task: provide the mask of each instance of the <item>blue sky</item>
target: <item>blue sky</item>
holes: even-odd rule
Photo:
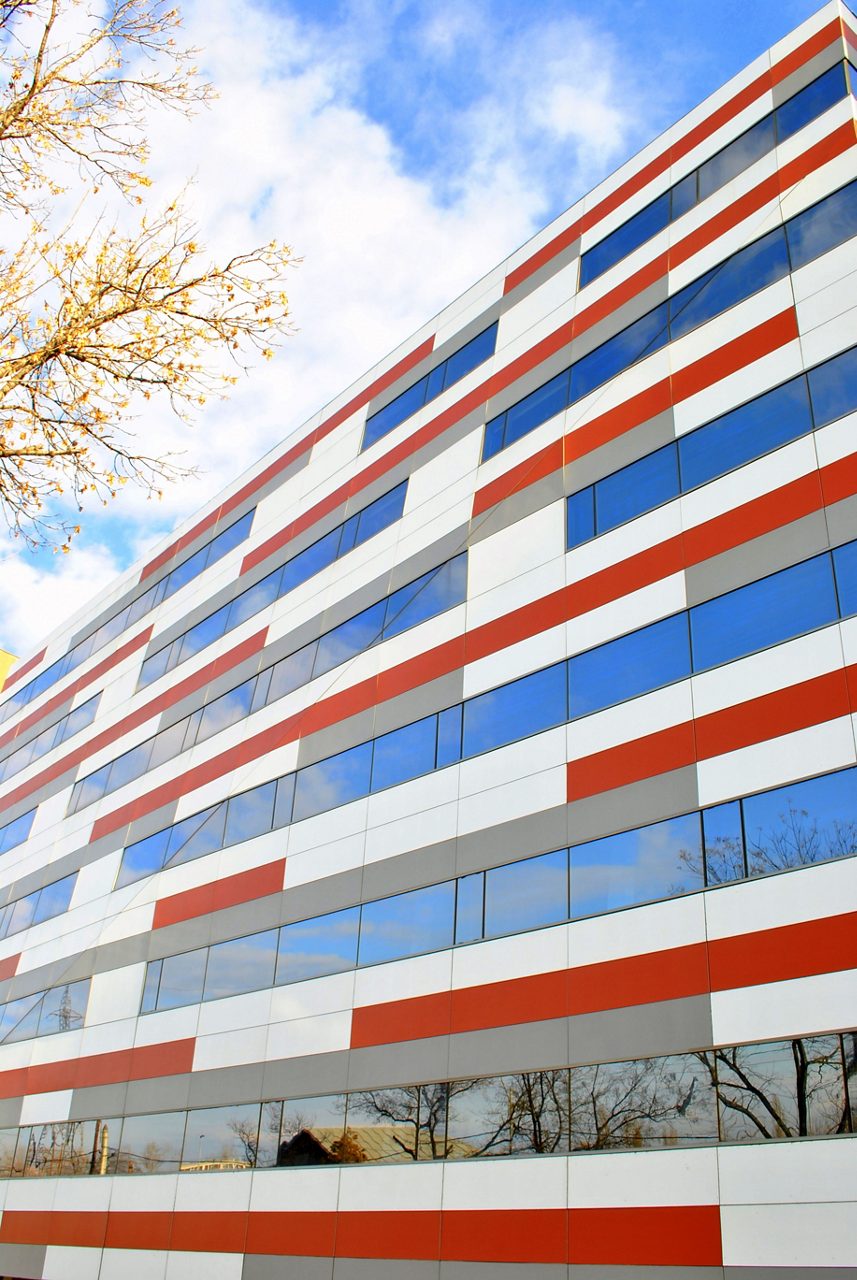
[[[819,7],[808,0],[599,0],[540,0],[539,5],[514,0],[341,0],[188,0],[182,5],[189,41],[201,48],[200,65],[220,92],[215,106],[192,121],[152,118],[154,199],[168,199],[193,176],[190,200],[204,241],[221,256],[273,237],[290,243],[301,260],[289,290],[296,329],[270,366],[258,367],[227,404],[209,405],[195,430],[179,429],[165,406],[147,407],[137,426],[150,451],[176,450],[201,473],[151,504],[126,490],[112,507],[83,513],[84,531],[68,556],[32,555],[11,542],[0,547],[0,645],[25,657],[94,594],[439,309],[622,162]]]

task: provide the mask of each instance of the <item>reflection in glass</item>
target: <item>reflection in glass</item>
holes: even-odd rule
[[[224,844],[230,845],[254,838],[272,829],[276,786],[276,781],[272,781],[230,798],[228,802]]]
[[[836,420],[857,408],[857,347],[853,347],[810,371],[808,377],[814,420],[817,428]]]
[[[571,367],[571,401],[575,402],[638,360],[657,350],[668,341],[667,303],[663,303],[599,346]]]
[[[602,1065],[575,1067],[571,1073],[571,1144],[574,1149],[595,1150],[668,1146],[680,1141],[716,1141],[718,1136],[715,1096],[708,1071],[694,1054],[684,1054],[667,1057]]]
[[[453,944],[455,893],[455,881],[440,884],[364,904],[362,908],[359,951],[359,962],[361,966],[445,948]]]
[[[568,1150],[569,1069],[557,1069],[450,1083],[447,1153],[449,1159],[463,1159],[486,1156],[507,1156],[563,1152]]]
[[[671,443],[606,477],[595,485],[596,525],[599,534],[622,524],[647,511],[675,497],[679,492],[677,451],[675,443]]]
[[[165,1172],[176,1173],[180,1168],[186,1115],[184,1111],[140,1116],[126,1116],[123,1122],[121,1140],[117,1157],[117,1171],[128,1174],[141,1174]]]
[[[739,302],[787,275],[789,267],[784,230],[778,227],[767,235],[743,249],[726,261],[719,264],[675,294],[670,301],[670,335],[673,340],[685,334]]]
[[[164,862],[172,828],[167,828],[125,847],[115,889],[121,888],[161,869]]]
[[[757,160],[772,150],[775,144],[773,115],[767,115],[699,168],[699,197],[703,200],[719,189]]]
[[[800,91],[776,110],[777,137],[780,143],[816,118],[844,96],[845,88],[842,62],[838,63]]]
[[[226,813],[226,803],[221,802],[176,824],[170,829],[166,855],[164,865],[176,865],[192,860],[219,849],[223,846],[223,835]]]
[[[188,1111],[180,1170],[192,1172],[238,1170],[255,1167],[259,1144],[260,1104],[254,1103]]]
[[[744,878],[746,873],[740,802],[732,801],[702,811],[703,824],[706,873],[706,884],[710,886]]]
[[[277,929],[267,931],[211,946],[205,976],[203,1000],[211,1000],[252,991],[265,990],[273,985],[275,961],[277,952]]]
[[[377,791],[428,773],[434,769],[436,754],[437,716],[433,715],[376,738],[374,744],[371,786],[372,791]]]
[[[560,663],[472,698],[464,704],[463,755],[468,757],[517,740],[564,722],[567,718],[566,697],[565,663]]]
[[[282,926],[279,932],[279,950],[276,973],[277,985],[352,969],[356,966],[360,909],[356,906],[308,920]]]
[[[456,944],[478,940],[483,936],[484,896],[485,873],[479,872],[457,879],[456,919],[455,940]]]
[[[779,788],[745,799],[743,803],[749,875],[760,875],[846,856],[857,852],[857,789],[854,770],[847,770]]]
[[[595,536],[594,485],[570,496],[567,500],[567,548],[570,549],[587,541]]]
[[[696,813],[584,843],[570,849],[571,916],[575,918],[693,891],[703,887],[700,823]]]
[[[849,1120],[845,1099],[840,1039],[834,1035],[812,1037],[783,1042],[720,1049],[698,1055],[717,1094],[720,1122],[720,1138],[726,1142],[840,1133],[848,1130]]]
[[[843,618],[853,616],[857,611],[857,542],[852,542],[836,548],[833,552],[833,560],[840,614]]]
[[[361,1163],[366,1158],[358,1142],[345,1133],[346,1094],[328,1096],[288,1100],[283,1103],[281,1132],[276,1162],[277,1166],[326,1165],[340,1163]]]
[[[201,1001],[202,997],[208,948],[202,948],[163,959],[157,1004],[159,1010],[174,1008]]]
[[[568,664],[569,672],[571,718],[576,718],[626,700],[690,675],[690,658],[687,615],[682,612],[571,658]]]
[[[421,1135],[419,1124],[419,1086],[408,1086],[352,1093],[348,1097],[346,1123],[346,1131],[355,1147],[361,1152],[359,1163],[399,1163],[417,1160],[420,1156]]]
[[[372,743],[368,742],[300,770],[296,777],[293,820],[299,821],[345,804],[355,799],[368,795],[372,750]]]
[[[566,848],[558,851],[493,869],[485,872],[485,937],[523,931],[563,921],[568,918],[568,854]]]
[[[852,182],[792,219],[787,224],[788,240],[793,272],[857,234],[857,182]]]
[[[90,980],[86,979],[77,982],[64,984],[46,991],[42,1000],[37,1035],[44,1035],[68,1031],[83,1026],[89,994]]]

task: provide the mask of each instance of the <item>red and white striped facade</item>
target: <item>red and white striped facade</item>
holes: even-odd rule
[[[10,676],[4,701],[63,655],[73,643],[253,507],[249,537],[0,725],[0,755],[101,691],[95,720],[0,785],[0,826],[35,808],[30,836],[0,858],[0,888],[9,902],[77,872],[69,908],[0,941],[0,1003],[91,978],[85,1013],[55,1034],[0,1041],[0,1127],[3,1131],[554,1070],[846,1033],[857,1026],[857,863],[852,855],[424,954],[141,1014],[148,962],[710,807],[857,764],[857,618],[839,622],[115,888],[124,847],[226,799],[857,537],[857,413],[845,417],[567,551],[564,496],[857,344],[857,240],[849,240],[649,355],[483,463],[484,424],[653,305],[857,176],[857,100],[848,95],[583,288],[577,287],[580,255],[838,60],[857,60],[857,18],[833,0],[475,285],[220,496],[147,563],[134,569]],[[679,1141],[499,1158],[327,1161],[320,1167],[197,1167],[75,1176],[13,1166],[0,1183],[0,1275],[66,1280],[384,1280],[706,1277],[857,1277],[857,1145],[850,1131],[787,1139]],[[68,807],[74,783],[264,667],[267,657],[353,613],[467,549],[467,600],[370,648],[74,813]],[[137,686],[142,660],[170,639],[407,478],[403,516],[149,685]],[[495,320],[496,353],[369,448],[360,449],[367,416]]]

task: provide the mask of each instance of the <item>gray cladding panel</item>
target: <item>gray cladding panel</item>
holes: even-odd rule
[[[22,1245],[0,1244],[0,1271],[7,1280],[40,1280],[44,1275],[44,1267],[47,1247],[43,1245]],[[58,1277],[45,1276],[45,1280],[59,1280]]]
[[[567,1065],[569,1049],[569,1028],[567,1018],[559,1018],[452,1035],[449,1039],[449,1068],[451,1077],[457,1079],[537,1070]]]
[[[241,1280],[333,1280],[333,1258],[266,1255],[252,1255],[248,1254],[244,1257]]]
[[[627,302],[616,308],[601,320],[574,340],[572,354],[573,362],[579,360],[666,300],[669,295],[667,275],[663,276],[637,294]]]
[[[382,1085],[405,1085],[426,1081],[446,1080],[450,1078],[449,1050],[449,1036],[439,1036],[421,1040],[407,1041],[395,1044],[352,1049],[349,1054],[347,1082],[343,1087],[352,1090],[376,1088]]]
[[[646,779],[574,802],[568,806],[568,842],[573,845],[697,810],[699,804],[697,768],[694,764]]]
[[[827,521],[830,545],[834,547],[857,537],[857,496],[844,499],[825,508]]]
[[[722,1280],[724,1270],[720,1267],[694,1266],[650,1266],[581,1264],[569,1266],[569,1280]]]
[[[364,902],[451,879],[456,876],[456,840],[448,840],[426,848],[413,851],[375,863],[368,863],[364,866],[360,897]]]
[[[564,496],[562,471],[558,470],[533,483],[512,493],[486,512],[473,518],[468,541],[471,546],[543,509]]]
[[[826,549],[829,543],[824,511],[820,510],[687,568],[685,572],[687,600],[689,606],[714,598],[808,558]]]
[[[189,1078],[188,1105],[192,1108],[226,1105],[237,1101],[256,1101],[266,1096],[263,1087],[265,1064],[261,1062],[232,1067],[212,1069],[193,1072]]]
[[[189,1105],[191,1073],[181,1073],[176,1075],[129,1081],[127,1085],[125,1109],[127,1114],[147,1114],[186,1109]]]
[[[380,1256],[378,1258],[364,1259],[337,1257],[334,1263],[333,1280],[438,1280],[440,1273],[440,1262],[433,1261],[406,1259],[386,1259]],[[376,1237],[378,1253],[383,1254],[385,1247],[383,1235]]]
[[[772,86],[772,95],[774,106],[778,107],[814,80],[835,63],[841,61],[846,55],[846,49],[842,39],[838,37],[827,47],[781,81]]]
[[[627,466],[675,439],[674,410],[670,407],[621,435],[575,460],[564,468],[565,491],[571,494]]]
[[[127,1114],[126,1096],[127,1083],[74,1089],[69,1114],[69,1120],[122,1116]]]
[[[822,1265],[815,1267],[766,1267],[762,1266],[738,1267],[726,1266],[723,1271],[724,1280],[857,1280],[857,1267],[826,1267]]]
[[[575,241],[555,255],[520,282],[517,286],[503,297],[503,311],[505,312],[537,290],[554,275],[580,256],[581,240],[579,236]]]
[[[569,1019],[570,1064],[618,1061],[686,1052],[710,1045],[713,1041],[710,997],[702,995],[575,1016]]]
[[[455,1261],[446,1261],[441,1264],[440,1280],[567,1280],[571,1269],[564,1264],[512,1263],[479,1263]]]
[[[268,1099],[320,1096],[345,1091],[348,1077],[349,1052],[346,1050],[264,1063],[262,1097]]]
[[[567,806],[562,805],[495,826],[461,836],[457,840],[457,874],[461,875],[485,869],[524,857],[565,847],[568,841]]]

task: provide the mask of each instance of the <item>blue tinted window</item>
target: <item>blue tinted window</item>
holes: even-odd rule
[[[485,872],[479,872],[458,879],[457,883],[455,944],[482,939],[483,934],[484,893]]]
[[[144,686],[155,681],[167,671],[172,647],[169,645],[147,658],[142,663],[139,681],[140,686]]]
[[[279,829],[289,824],[292,820],[292,816],[295,786],[296,774],[292,773],[278,779],[273,824],[275,829]]]
[[[364,432],[363,449],[367,448],[394,428],[422,407],[426,400],[427,378],[424,377],[403,392],[386,406],[368,418]]]
[[[250,531],[255,512],[253,510],[219,533],[210,546],[208,560],[208,565],[224,556],[247,537]]]
[[[201,857],[222,847],[226,810],[226,803],[220,803],[185,820],[176,824],[171,828],[167,850],[166,865],[175,865]]]
[[[37,810],[33,809],[6,824],[0,828],[0,854],[4,853],[27,839]]]
[[[485,873],[485,937],[523,931],[563,921],[568,918],[568,851],[563,849],[558,851],[492,869]]]
[[[194,951],[164,958],[162,965],[158,996],[157,1008],[161,1010],[179,1007],[201,1001],[202,997],[208,949],[202,948]]]
[[[297,774],[293,820],[298,821],[329,810],[368,794],[371,762],[372,744],[368,742],[300,770]]]
[[[225,624],[225,630],[231,630],[277,600],[279,593],[281,570],[268,575],[235,599],[228,608],[228,619]]]
[[[276,782],[272,781],[228,799],[225,835],[225,844],[229,845],[251,839],[272,830]]]
[[[427,380],[426,402],[429,402],[442,393],[444,386],[447,369],[446,363],[442,363],[429,373]]]
[[[506,417],[505,412],[490,421],[486,424],[483,448],[483,460],[486,460],[501,451],[504,446],[504,432]]]
[[[846,65],[846,72],[848,80],[850,94],[857,96],[857,70],[851,62],[847,60]]]
[[[141,1005],[141,1013],[153,1012],[157,1005],[157,995],[162,965],[162,960],[151,961],[147,966],[143,995]]]
[[[174,642],[177,649],[175,660],[171,660],[170,665],[175,665],[177,661],[184,661],[200,651],[221,637],[227,629],[227,619],[231,608],[224,606],[215,613],[204,619],[189,630],[178,640]]]
[[[778,141],[782,142],[825,111],[834,103],[845,96],[846,89],[842,63],[831,68],[805,88],[799,92],[775,111]]]
[[[852,183],[790,220],[787,225],[788,242],[793,270],[797,270],[857,234],[857,181]]]
[[[703,670],[764,648],[828,623],[836,618],[837,610],[830,557],[826,554],[787,569],[695,607],[690,611],[694,669]]]
[[[575,402],[638,360],[663,346],[668,339],[667,318],[667,304],[664,302],[576,363],[571,370],[571,401]]]
[[[65,912],[68,908],[76,882],[77,876],[76,872],[40,890],[33,920],[36,924]]]
[[[268,988],[273,986],[278,937],[278,931],[274,929],[265,932],[210,946],[202,999],[206,1001]]]
[[[569,672],[571,717],[575,718],[625,700],[690,675],[690,656],[686,615],[682,613],[663,620],[569,659]]]
[[[843,618],[857,614],[857,542],[852,542],[834,549],[833,559],[840,614]]]
[[[679,490],[677,452],[674,443],[664,447],[598,482],[595,487],[596,526],[599,534],[626,522],[676,496]]]
[[[203,547],[182,564],[172,571],[167,580],[167,594],[172,595],[188,582],[197,576],[205,567],[208,549]]]
[[[34,920],[38,897],[38,892],[19,899],[11,904],[11,913],[6,928],[7,935],[15,934],[30,927]]]
[[[313,674],[316,676],[330,670],[369,648],[381,638],[385,611],[385,602],[381,601],[322,636],[318,642]]]
[[[581,288],[649,239],[669,223],[670,193],[666,192],[586,252],[582,258],[580,272],[580,284]]]
[[[2,1011],[2,1022],[0,1022],[0,1037],[5,1042],[14,1042],[33,1037],[38,1033],[39,1017],[45,993],[37,993],[8,1002],[0,1007]]]
[[[116,884],[117,889],[155,872],[161,869],[165,860],[171,829],[167,828],[129,846],[124,851],[120,869]]]
[[[317,642],[313,642],[278,662],[273,668],[265,702],[271,703],[309,682],[311,678],[317,649]]]
[[[682,486],[686,490],[702,484],[771,450],[810,431],[812,425],[805,379],[801,376],[747,403],[681,438],[678,444]]]
[[[437,768],[443,768],[460,760],[462,753],[462,729],[463,709],[461,703],[440,712],[438,718]]]
[[[671,220],[676,220],[696,205],[698,201],[698,171],[694,170],[673,186],[671,190]]]
[[[570,549],[587,541],[595,536],[594,486],[590,486],[567,498],[567,547]]]
[[[466,552],[393,593],[387,600],[384,627],[384,639],[397,634],[464,601],[466,595],[467,557]]]
[[[337,527],[290,560],[283,566],[276,594],[281,597],[327,567],[335,561],[340,553],[341,528]]]
[[[86,1011],[89,993],[90,979],[77,982],[61,985],[46,991],[42,1000],[37,1035],[44,1035],[69,1030],[82,1025]]]
[[[706,810],[702,813],[706,870],[706,885],[715,885],[743,878],[746,874],[740,805],[739,801],[731,801]]]
[[[449,387],[481,364],[494,353],[497,333],[497,324],[496,322],[471,340],[457,352],[452,354],[446,362],[446,373],[443,387]]]
[[[255,681],[250,680],[245,682],[207,705],[203,708],[196,734],[196,740],[203,741],[249,715]]]
[[[692,891],[703,887],[700,823],[698,814],[692,814],[579,845],[570,849],[571,916],[575,918]]]
[[[788,274],[789,267],[783,228],[777,228],[767,235],[739,252],[678,292],[670,301],[670,335],[675,339]]]
[[[792,784],[744,800],[743,805],[749,875],[760,875],[794,867],[812,864],[857,853],[857,776],[852,768],[844,771]]]
[[[719,189],[765,154],[772,150],[775,144],[773,117],[768,115],[699,168],[699,190],[701,200]]]
[[[455,881],[448,882],[362,905],[358,961],[361,966],[445,948],[453,944],[455,893]]]
[[[815,427],[820,427],[857,409],[857,347],[853,347],[810,371],[808,375]]]
[[[567,719],[565,663],[561,663],[470,699],[464,706],[463,754],[468,757],[520,739],[563,722]]]
[[[392,524],[402,516],[407,486],[407,481],[381,497],[361,511],[358,516],[356,539],[356,546],[364,542]]]
[[[431,772],[435,766],[436,740],[436,716],[431,716],[375,739],[372,772],[372,790],[376,791]]]
[[[509,409],[505,415],[504,448],[527,434],[567,407],[568,397],[569,374],[567,370],[552,378]]]
[[[360,908],[352,907],[306,921],[285,925],[280,929],[276,982],[281,984],[348,970],[356,967]]]

